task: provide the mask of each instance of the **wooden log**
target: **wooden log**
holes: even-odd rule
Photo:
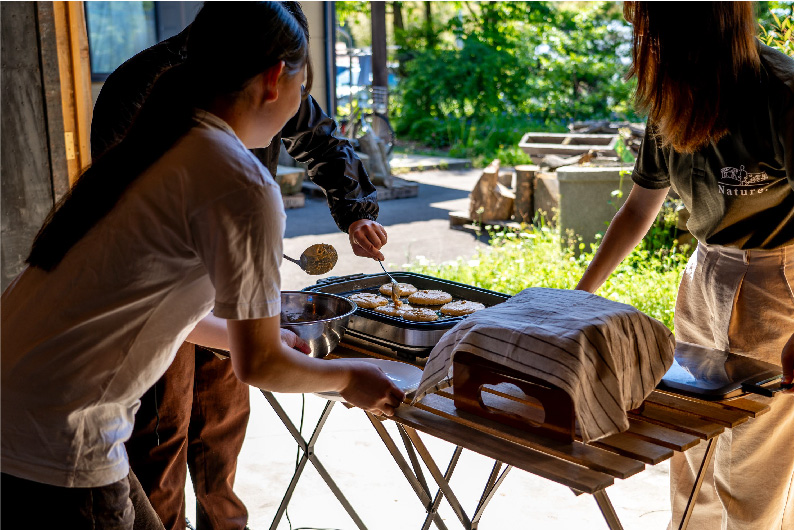
[[[515,167],[516,175],[515,196],[513,217],[516,222],[531,224],[535,214],[533,195],[535,184],[536,173],[539,167],[532,165],[519,165]]]
[[[476,184],[470,196],[470,206],[469,210],[470,218],[477,222],[483,222],[487,220],[509,220],[513,210],[514,194],[498,182],[500,166],[499,160],[495,160],[485,168],[480,178]]]

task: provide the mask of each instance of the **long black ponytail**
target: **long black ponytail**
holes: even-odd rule
[[[73,187],[53,209],[34,240],[27,262],[31,265],[49,271],[56,267],[71,248],[98,222],[108,214],[132,182],[167,151],[194,125],[193,112],[195,107],[204,107],[218,97],[235,97],[253,77],[284,60],[286,75],[295,75],[308,65],[308,36],[296,18],[276,2],[206,2],[191,26],[186,62],[168,69],[160,75],[124,138],[85,170]]]

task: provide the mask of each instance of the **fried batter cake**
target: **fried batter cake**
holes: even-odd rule
[[[437,313],[433,310],[428,308],[410,308],[403,311],[401,316],[407,320],[425,322],[435,321],[439,318]]]
[[[486,307],[481,303],[463,300],[459,300],[454,302],[450,302],[444,305],[440,309],[441,313],[448,316],[461,316],[471,314]]]
[[[388,304],[389,300],[379,295],[371,293],[356,293],[348,297],[348,298],[362,308],[371,309]]]
[[[419,290],[408,297],[408,302],[418,305],[428,305],[433,306],[442,305],[452,301],[452,296],[448,293],[438,290]]]
[[[410,284],[406,283],[397,283],[398,292],[398,296],[403,297],[410,295],[417,292],[417,288]],[[392,296],[392,283],[388,283],[380,286],[379,290],[383,295],[388,296]]]
[[[375,308],[374,311],[385,314],[390,316],[401,317],[403,316],[403,312],[408,309],[408,310],[413,309],[410,305],[403,303],[397,307],[394,303],[390,302],[390,303]]]

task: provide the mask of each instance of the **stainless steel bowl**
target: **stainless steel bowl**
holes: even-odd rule
[[[341,296],[331,294],[301,291],[282,291],[281,296],[281,327],[292,331],[309,343],[312,357],[323,357],[333,350],[339,343],[343,335],[350,316],[354,313],[357,307],[355,303]]]

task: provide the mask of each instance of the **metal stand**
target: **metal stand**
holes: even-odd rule
[[[460,445],[456,447],[444,473],[438,467],[415,429],[405,425],[397,424],[398,431],[406,449],[411,466],[407,462],[380,420],[371,414],[366,414],[393,458],[420,500],[423,504],[427,514],[421,530],[427,530],[433,522],[439,530],[448,530],[438,513],[438,508],[443,497],[447,500],[465,530],[476,530],[486,507],[502,483],[512,467],[507,464],[504,468],[502,462],[496,461],[488,478],[483,492],[475,509],[473,517],[470,519],[450,487],[449,482],[463,449]],[[438,485],[438,489],[431,501],[431,493],[417,458],[417,453]]]
[[[304,438],[271,392],[260,390],[268,401],[278,416],[300,447],[303,453],[270,527],[270,530],[275,530],[285,513],[299,479],[305,468],[307,461],[311,462],[356,525],[361,530],[367,530],[367,528],[322,464],[314,453],[314,446],[335,402],[331,400],[327,402],[311,436],[308,442]]]
[[[444,473],[439,468],[415,429],[402,423],[395,422],[408,457],[408,462],[379,418],[369,413],[365,413],[389,452],[422,504],[427,514],[420,530],[428,530],[433,523],[440,530],[449,530],[438,512],[442,497],[446,499],[465,530],[476,530],[484,511],[512,467],[496,459],[471,520],[454,493],[449,483],[464,447],[455,444],[455,449]],[[360,530],[368,530],[365,525],[314,453],[314,446],[335,402],[328,400],[309,440],[305,440],[271,392],[261,391],[302,450],[302,455],[272,523],[270,529],[275,530],[285,513],[298,481],[306,466],[310,461]],[[683,530],[687,527],[708,467],[714,455],[716,444],[716,438],[710,438],[684,513],[678,529]],[[622,530],[623,528],[605,489],[592,494],[610,530]],[[420,458],[438,486],[436,492],[432,493],[421,468]],[[579,495],[580,491],[572,490]]]

